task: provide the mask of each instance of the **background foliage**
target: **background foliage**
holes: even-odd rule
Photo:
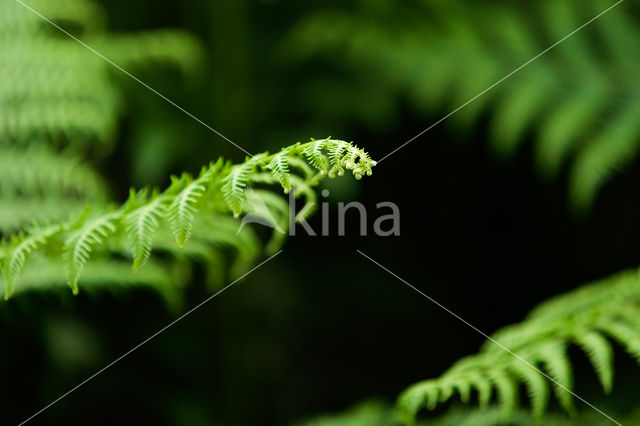
[[[484,339],[354,253],[360,248],[487,333],[520,321],[543,300],[638,265],[640,204],[637,200],[638,94],[638,5],[624,3],[597,22],[381,164],[364,185],[342,177],[328,184],[330,204],[357,198],[375,211],[376,202],[393,199],[402,208],[402,234],[399,238],[347,237],[289,239],[285,254],[229,292],[49,410],[37,421],[75,424],[120,422],[126,413],[128,423],[237,425],[272,424],[354,425],[394,424],[398,419],[392,403],[409,384],[441,375],[458,359],[477,352]],[[329,134],[365,146],[375,160],[384,155],[612,3],[604,1],[480,2],[422,1],[284,1],[206,0],[187,2],[63,1],[28,2],[118,63],[250,151],[258,153]],[[87,201],[104,209],[108,200],[125,203],[131,186],[166,186],[168,174],[192,173],[221,155],[239,164],[245,155],[11,1],[2,0],[1,10],[0,229],[5,237],[33,220],[57,222],[82,211]],[[211,293],[211,261],[195,265],[167,255],[158,267],[171,269],[185,286],[168,297],[148,288],[86,292],[74,297],[65,289],[19,295],[0,306],[1,422],[18,423]],[[637,381],[638,290],[636,272],[629,272],[540,307],[523,322],[495,335],[525,349],[548,337],[560,340],[576,392],[625,424],[633,424]],[[510,385],[494,380],[496,391],[486,412],[452,401],[420,411],[419,424],[497,424],[511,408],[513,424],[534,424],[532,418],[527,385],[516,389],[522,408],[517,410],[504,395]],[[602,424],[603,418],[575,402],[579,417],[571,419],[561,409],[569,403],[561,397],[548,399],[546,424]],[[485,362],[511,362],[496,348],[484,347],[465,361],[482,372]],[[108,269],[115,282],[131,273],[128,261]],[[631,323],[631,333],[616,336],[605,324]],[[566,328],[567,319],[593,332],[581,350],[582,328]],[[146,278],[156,285],[168,276],[164,271]],[[428,394],[419,392],[414,401],[428,403]],[[346,411],[314,419],[315,414]]]

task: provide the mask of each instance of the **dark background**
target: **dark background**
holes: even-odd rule
[[[439,375],[459,357],[476,352],[484,338],[358,254],[360,249],[486,333],[520,320],[539,302],[584,283],[638,265],[640,203],[635,195],[639,172],[633,167],[610,182],[589,214],[578,215],[567,208],[566,177],[545,183],[535,172],[528,143],[513,162],[500,162],[490,154],[482,124],[466,133],[444,122],[379,164],[372,175],[355,184],[348,177],[331,184],[331,218],[335,227],[337,202],[356,199],[368,206],[370,235],[378,201],[394,201],[401,209],[401,236],[395,237],[357,236],[358,222],[352,217],[345,237],[291,237],[281,255],[33,420],[32,424],[285,425],[321,412],[340,410],[364,398],[379,396],[391,402],[410,383]],[[349,86],[369,84],[372,92],[377,90],[376,70],[371,70],[370,82],[355,81],[340,67],[339,58],[291,62],[282,43],[295,22],[323,7],[357,8],[357,3],[324,1],[291,2],[234,0],[173,2],[112,0],[104,4],[115,32],[177,26],[199,36],[208,57],[202,73],[193,80],[176,83],[174,76],[153,71],[140,77],[252,153],[329,135],[365,146],[374,159],[381,158],[448,112],[426,116],[400,95],[382,99],[389,116],[386,122],[368,123],[348,113],[352,100]],[[20,422],[175,318],[181,312],[172,312],[153,291],[139,290],[124,293],[71,297],[66,291],[19,297],[0,307],[0,390],[1,424]],[[240,162],[243,154],[157,97],[123,78],[129,113],[123,120],[120,145],[102,168],[112,184],[116,198],[123,198],[129,185],[166,184],[168,174],[197,169],[200,164],[221,155]],[[309,86],[324,80],[337,81],[345,88],[324,101],[310,95]],[[208,295],[198,273],[187,290],[186,310]],[[581,395],[598,395],[596,378],[577,356],[577,366],[585,372]],[[166,127],[164,140],[140,136],[149,122]],[[630,380],[631,363],[619,365],[616,380]],[[316,230],[321,227],[318,214],[309,222]],[[322,103],[333,103],[332,114]],[[152,155],[140,160],[140,151]]]

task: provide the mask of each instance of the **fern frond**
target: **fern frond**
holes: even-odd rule
[[[121,96],[112,75],[111,65],[95,55],[79,47],[75,40],[58,36],[56,29],[17,2],[5,1],[0,4],[0,34],[0,50],[4,53],[0,71],[4,78],[0,82],[0,97],[3,102],[0,118],[0,144],[21,144],[50,142],[85,145],[95,143],[110,144],[116,128],[121,108]],[[138,64],[148,64],[159,60],[188,70],[197,66],[197,57],[201,56],[199,45],[194,39],[181,32],[162,30],[136,35],[115,36],[104,31],[104,14],[95,2],[82,0],[44,1],[30,1],[29,6],[63,27],[70,26],[80,31],[79,37],[126,68]]]
[[[89,202],[96,208],[104,209],[108,191],[97,173],[82,160],[90,153],[101,158],[110,149],[121,112],[121,95],[110,64],[79,46],[77,42],[65,36],[39,16],[15,1],[0,2],[0,50],[3,56],[0,67],[0,190],[0,232],[6,236],[31,223],[51,223],[62,222],[78,215]],[[89,0],[31,0],[28,5],[49,19],[105,53],[135,51],[135,63],[139,65],[161,62],[192,71],[198,62],[190,55],[199,56],[198,42],[182,33],[163,30],[135,35],[112,35],[106,31],[105,15],[99,4]],[[133,57],[122,54],[117,63],[126,68],[133,64]],[[6,283],[11,286],[15,277],[11,272]]]
[[[219,160],[204,168],[197,179],[187,174],[172,178],[172,183],[164,192],[144,190],[138,193],[132,191],[128,201],[120,208],[115,210],[96,209],[88,219],[84,217],[55,225],[56,232],[41,240],[37,236],[37,229],[25,234],[24,241],[34,241],[24,245],[24,255],[20,255],[12,262],[14,247],[8,242],[0,243],[0,256],[4,268],[10,271],[10,283],[18,282],[20,268],[27,253],[48,248],[53,258],[60,255],[57,246],[64,246],[64,256],[67,262],[68,282],[75,294],[78,290],[78,282],[85,266],[96,251],[100,252],[99,258],[108,257],[109,252],[133,257],[134,268],[139,267],[149,259],[152,248],[161,247],[167,251],[168,244],[165,238],[155,238],[166,231],[162,224],[169,224],[178,246],[171,254],[179,253],[180,246],[195,251],[200,258],[210,255],[205,245],[232,247],[236,249],[238,254],[231,271],[238,273],[254,262],[259,253],[260,245],[253,233],[239,230],[239,222],[226,215],[246,212],[247,196],[245,189],[251,183],[276,184],[273,168],[269,167],[275,157],[285,154],[288,160],[298,161],[306,157],[305,150],[316,145],[316,140],[305,144],[296,144],[276,154],[259,154],[238,165],[232,165]],[[288,226],[288,204],[268,190],[255,190],[283,232]],[[354,174],[369,173],[375,164],[366,152],[348,144],[341,162],[349,161]],[[303,177],[281,167],[279,171],[281,180],[285,174],[294,189],[313,192],[310,186],[317,181],[317,176]],[[275,233],[267,248],[274,250],[282,243],[285,233]],[[336,144],[346,144],[342,141],[327,139],[322,141],[322,146],[327,149]],[[190,248],[190,239],[195,240]],[[122,241],[125,236],[129,244]],[[293,195],[306,195],[302,192]]]
[[[611,341],[618,343],[640,363],[640,270],[633,270],[583,287],[545,302],[530,313],[526,320],[519,324],[509,326],[495,333],[492,338],[517,356],[511,354],[488,339],[479,354],[466,357],[456,363],[439,378],[418,383],[405,390],[398,399],[398,408],[402,417],[410,423],[421,408],[434,409],[433,396],[438,395],[441,403],[450,399],[457,393],[465,403],[469,400],[469,387],[477,392],[480,405],[485,405],[490,402],[493,391],[497,394],[497,400],[505,416],[516,408],[518,389],[522,383],[526,386],[533,413],[537,416],[543,415],[546,410],[550,387],[554,388],[556,397],[561,406],[570,413],[575,413],[571,391],[574,387],[572,367],[568,352],[570,346],[575,345],[583,350],[589,358],[605,392],[610,392],[613,382],[613,352]],[[539,372],[551,377],[552,381]]]

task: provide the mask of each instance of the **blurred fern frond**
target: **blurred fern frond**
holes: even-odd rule
[[[587,355],[606,394],[612,389],[614,373],[612,341],[619,344],[640,363],[640,271],[634,269],[556,297],[542,304],[531,312],[524,322],[503,328],[491,337],[514,354],[508,352],[490,340],[485,343],[479,354],[461,359],[439,378],[418,383],[407,389],[399,398],[398,406],[405,420],[410,423],[421,408],[433,409],[439,404],[459,395],[463,402],[469,402],[472,394],[476,394],[480,405],[485,406],[495,397],[500,405],[504,419],[508,419],[519,404],[518,397],[521,384],[526,388],[533,414],[539,417],[546,411],[552,387],[559,404],[570,413],[574,412],[573,397],[566,389],[573,390],[572,364],[568,354],[569,346],[577,346]],[[542,371],[562,386],[557,385],[535,370]]]
[[[102,204],[107,200],[107,190],[99,175],[87,161],[88,157],[100,159],[112,148],[122,108],[122,95],[112,65],[91,52],[16,1],[11,0],[0,3],[0,110],[0,233],[7,235],[32,222],[61,221],[82,210],[87,202]],[[33,0],[25,3],[56,24],[93,46],[124,67],[143,67],[158,63],[167,63],[185,71],[193,71],[200,55],[198,44],[191,36],[179,31],[158,30],[135,34],[114,34],[105,31],[106,21],[100,6],[90,0]]]
[[[298,425],[300,426],[398,426],[402,424],[392,407],[382,402],[373,400],[360,403],[348,409],[343,412],[318,416]],[[503,414],[498,408],[488,408],[484,410],[471,409],[459,406],[455,406],[446,412],[434,418],[419,421],[416,426],[498,426],[505,425]],[[572,417],[561,413],[547,413],[541,418],[533,418],[526,410],[517,410],[510,418],[508,425],[513,426],[536,426],[542,424],[549,426],[606,426],[611,424],[610,420],[595,411],[589,410]],[[640,414],[637,410],[625,416],[615,416],[625,424],[637,424]]]
[[[360,103],[353,106],[351,114],[359,113],[368,121],[380,121],[389,113],[388,108],[380,108],[380,118],[371,120],[372,92],[384,97],[386,106],[399,95],[409,98],[420,111],[443,115],[459,107],[614,3],[608,0],[577,2],[566,0],[546,0],[530,4],[484,2],[432,1],[402,6],[386,1],[377,2],[377,7],[362,6],[355,12],[333,10],[315,12],[300,23],[287,40],[287,52],[297,52],[300,60],[313,56],[330,57],[332,64],[346,67],[354,88],[363,92],[353,95]],[[558,176],[564,165],[568,166],[570,200],[574,208],[585,209],[592,205],[597,194],[613,174],[633,161],[640,150],[640,87],[637,76],[640,71],[640,12],[630,4],[621,4],[459,111],[449,119],[457,129],[471,130],[479,117],[490,115],[490,139],[493,151],[502,157],[512,157],[533,134],[534,161],[542,175],[549,178]],[[316,108],[330,110],[334,104],[316,100]],[[338,84],[344,85],[344,77],[334,77]],[[364,80],[370,86],[358,89]],[[371,74],[377,75],[377,81],[371,81]]]

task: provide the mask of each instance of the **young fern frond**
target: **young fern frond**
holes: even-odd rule
[[[331,174],[336,173],[340,176],[344,175],[344,170],[341,160],[344,152],[347,148],[347,143],[339,143],[329,147],[329,158],[332,166],[329,172],[331,176]]]
[[[315,143],[309,146],[303,151],[309,163],[321,172],[326,172],[328,165],[328,160],[326,156],[323,151],[324,145],[323,141],[315,141]]]
[[[552,387],[561,406],[570,413],[574,413],[575,409],[571,392],[574,388],[572,367],[568,352],[569,347],[574,345],[582,349],[589,359],[605,392],[610,392],[613,382],[613,354],[612,341],[626,348],[627,352],[640,363],[640,277],[640,271],[633,270],[601,281],[549,300],[532,311],[525,321],[498,331],[492,337],[519,357],[514,356],[488,339],[478,354],[461,359],[439,378],[418,383],[405,390],[398,399],[398,410],[405,422],[411,424],[422,407],[432,409],[458,394],[463,402],[469,402],[470,388],[476,391],[480,405],[485,406],[495,395],[505,419],[518,407],[517,397],[520,386],[524,384],[529,398],[533,414],[538,417],[544,415]],[[540,370],[562,386],[557,385],[535,369]]]
[[[174,177],[170,186],[163,192],[157,192],[147,195],[148,189],[140,192],[131,191],[129,199],[122,207],[101,213],[97,212],[88,217],[59,224],[42,235],[35,229],[25,234],[19,255],[14,255],[15,245],[6,242],[0,245],[0,257],[10,279],[5,281],[5,286],[16,282],[29,256],[39,249],[49,248],[49,256],[53,258],[60,255],[58,247],[63,245],[68,272],[68,283],[76,294],[83,269],[95,252],[113,252],[133,256],[133,268],[138,268],[149,259],[152,249],[157,245],[166,249],[168,244],[155,238],[163,231],[163,224],[169,224],[178,246],[189,246],[186,240],[194,239],[199,243],[237,247],[239,255],[235,269],[248,266],[255,258],[258,244],[248,233],[239,232],[239,223],[224,215],[250,212],[245,189],[251,184],[272,185],[287,179],[298,195],[307,195],[320,176],[327,176],[330,165],[327,155],[328,149],[337,144],[346,145],[342,156],[335,159],[353,171],[354,175],[370,174],[375,163],[366,152],[346,142],[328,139],[290,146],[276,154],[259,154],[238,165],[231,165],[220,160],[205,167],[196,179],[185,173],[180,178]],[[269,191],[255,190],[256,194],[275,216],[280,231],[275,231],[268,250],[275,250],[282,242],[285,235],[282,231],[288,227],[288,204]],[[275,158],[286,156],[277,160],[280,165],[292,160],[299,166],[299,160],[306,158],[308,151],[313,151],[313,161],[325,164],[326,168],[313,175],[298,175],[283,167],[270,167]],[[8,286],[4,295],[10,295]],[[198,251],[206,257],[205,250]]]

